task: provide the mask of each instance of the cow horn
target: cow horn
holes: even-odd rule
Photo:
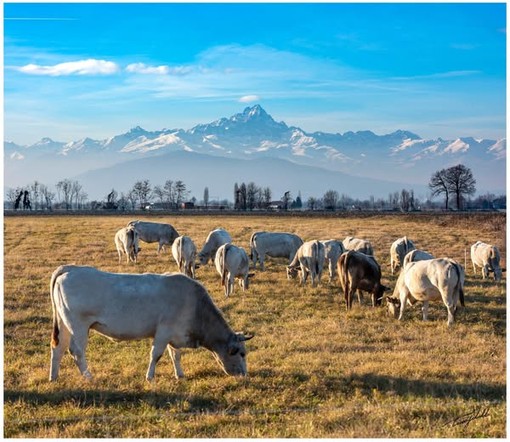
[[[245,335],[241,333],[238,337],[239,341],[246,341],[251,339],[255,336],[253,334],[249,334]]]

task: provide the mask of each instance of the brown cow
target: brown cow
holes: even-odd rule
[[[340,281],[346,302],[346,306],[348,310],[352,308],[352,301],[353,295],[356,290],[361,290],[366,291],[372,294],[372,306],[380,305],[383,295],[389,288],[381,284],[381,271],[379,265],[373,256],[366,255],[360,252],[350,250],[342,254],[339,259],[337,266]]]

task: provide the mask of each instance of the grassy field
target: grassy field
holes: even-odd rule
[[[257,334],[247,345],[248,378],[242,379],[225,376],[207,349],[186,349],[181,362],[187,378],[175,381],[170,359],[166,353],[158,364],[155,382],[145,382],[151,341],[114,343],[92,331],[87,352],[93,381],[83,380],[69,355],[64,357],[58,382],[48,383],[51,322],[48,279],[55,268],[63,263],[90,265],[112,272],[154,272],[177,271],[170,252],[157,256],[156,245],[143,243],[138,264],[118,264],[112,237],[132,216],[50,216],[4,217],[4,436],[12,438],[181,437],[267,437],[345,438],[349,437],[408,438],[506,437],[506,282],[482,281],[480,274],[474,276],[468,256],[465,287],[466,309],[460,311],[453,327],[446,327],[446,307],[432,303],[428,322],[423,322],[419,305],[407,310],[402,323],[388,316],[386,309],[356,304],[347,312],[336,281],[330,285],[326,274],[319,288],[301,287],[286,278],[284,261],[268,259],[265,273],[257,270],[248,292],[242,293],[238,285],[229,300],[224,297],[218,276],[212,264],[196,272],[233,329]],[[468,215],[392,216],[313,218],[290,217],[196,216],[153,216],[148,220],[171,223],[180,233],[190,235],[200,249],[209,230],[222,226],[230,232],[235,244],[248,248],[249,235],[255,230],[294,231],[305,240],[339,238],[351,235],[371,240],[383,271],[383,283],[393,287],[397,278],[389,273],[389,247],[394,240],[406,234],[421,248],[436,255],[452,257],[464,265],[465,250],[478,239],[498,245],[506,266],[506,219],[504,215]]]

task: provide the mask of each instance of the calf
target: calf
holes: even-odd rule
[[[403,263],[401,267],[402,268],[407,264],[410,262],[414,262],[424,260],[434,259],[434,256],[427,252],[419,249],[414,249],[406,254],[404,258]]]
[[[249,286],[249,260],[245,250],[229,243],[219,247],[216,253],[214,262],[217,270],[221,277],[221,284],[224,288],[226,297],[233,293],[234,289],[234,284],[235,278],[239,278],[240,285],[244,292]]]
[[[116,232],[114,240],[118,254],[119,262],[120,265],[122,255],[124,252],[128,264],[130,261],[137,262],[137,256],[140,250],[138,240],[138,234],[132,225],[121,229]]]
[[[179,236],[174,242],[172,246],[172,253],[173,257],[177,264],[180,272],[194,279],[195,277],[195,269],[196,247],[192,239],[188,236]]]
[[[311,277],[311,283],[312,287],[315,287],[317,283],[320,283],[322,273],[325,259],[325,251],[324,246],[320,241],[314,240],[302,244],[297,251],[292,262],[287,267],[287,275],[288,279],[295,278],[299,270],[300,276],[300,284],[304,286],[309,274]]]
[[[209,233],[206,239],[205,243],[203,247],[198,255],[199,261],[201,265],[206,265],[210,259],[214,259],[218,248],[224,244],[232,242],[232,238],[226,230],[220,228],[214,230]]]
[[[162,249],[167,245],[172,245],[174,241],[179,235],[177,231],[169,224],[150,222],[136,220],[128,223],[128,227],[133,225],[139,236],[139,240],[149,243],[157,242],[158,246],[157,253],[159,254]]]
[[[302,239],[295,234],[283,232],[267,232],[263,231],[253,233],[250,239],[250,256],[253,262],[254,269],[258,261],[260,265],[260,268],[263,272],[264,266],[265,256],[288,258],[290,264],[298,249],[303,243]]]
[[[340,256],[337,266],[340,282],[346,303],[347,310],[352,309],[352,299],[356,290],[361,290],[366,291],[372,294],[372,306],[380,305],[385,291],[390,289],[381,283],[381,271],[379,265],[373,256],[366,255],[360,252],[349,250]]]
[[[405,236],[398,239],[393,242],[390,248],[390,260],[391,274],[394,275],[394,270],[398,267],[402,267],[404,258],[408,252],[415,249],[414,243]]]
[[[336,274],[336,268],[338,260],[341,255],[345,250],[342,242],[332,239],[330,240],[325,240],[320,242],[324,245],[325,251],[325,264],[328,265],[329,275],[329,282],[331,283]]]
[[[364,255],[369,255],[374,256],[373,248],[370,241],[362,239],[351,237],[346,237],[343,241],[344,250],[346,251],[351,250],[360,252],[366,254]]]
[[[489,275],[489,273],[494,273],[494,281],[501,281],[502,277],[502,273],[505,269],[500,268],[500,256],[499,249],[495,246],[478,241],[471,246],[471,258],[473,266],[473,271],[476,275],[476,267],[482,267],[482,276],[485,280]]]

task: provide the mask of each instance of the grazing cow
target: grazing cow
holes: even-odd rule
[[[172,246],[172,253],[173,257],[177,264],[180,272],[192,278],[195,278],[195,269],[196,247],[192,239],[188,236],[179,236],[174,242]]]
[[[369,255],[374,256],[372,244],[368,240],[360,239],[352,237],[346,237],[343,241],[344,250],[346,251],[351,250],[360,252],[366,254],[364,255]]]
[[[243,248],[238,247],[229,243],[219,247],[216,253],[214,262],[217,270],[221,277],[221,284],[225,291],[225,296],[228,297],[233,294],[235,278],[239,278],[240,285],[244,292],[249,286],[249,261],[248,256]]]
[[[408,236],[403,236],[405,237],[400,238],[393,242],[390,248],[390,260],[391,274],[394,275],[394,270],[398,267],[402,267],[404,259],[407,253],[415,249],[416,248],[413,242],[406,237]]]
[[[343,243],[337,240],[332,239],[328,240],[321,241],[325,248],[325,262],[328,266],[329,274],[329,282],[332,282],[335,276],[336,272],[336,268],[338,260],[341,254],[345,252],[343,245]]]
[[[482,275],[483,279],[486,279],[492,271],[495,281],[501,281],[502,277],[502,271],[505,271],[500,266],[500,254],[498,248],[495,246],[478,241],[471,246],[471,258],[474,273],[476,274],[476,267],[482,267]]]
[[[366,291],[372,294],[372,306],[380,305],[383,295],[389,288],[381,284],[381,270],[379,265],[373,256],[362,253],[358,251],[349,250],[342,254],[338,261],[337,268],[341,285],[346,303],[347,310],[352,309],[352,300],[355,290],[361,290]],[[361,303],[361,301],[358,292],[358,298]]]
[[[180,363],[181,348],[191,348],[204,347],[212,352],[223,370],[230,375],[247,375],[244,341],[253,337],[233,332],[212,300],[204,286],[182,274],[119,274],[103,272],[92,267],[65,265],[56,269],[51,277],[50,290],[53,312],[53,329],[51,341],[51,355],[50,382],[57,379],[61,360],[65,351],[69,349],[82,375],[87,378],[92,377],[88,369],[85,354],[90,328],[115,341],[135,340],[153,338],[150,362],[145,378],[150,381],[154,378],[156,364],[167,347],[173,362],[176,379],[184,376]]]
[[[116,232],[114,240],[118,254],[119,262],[120,265],[122,255],[124,252],[128,264],[130,260],[137,263],[137,256],[139,252],[139,241],[138,234],[133,226],[131,226],[122,228]]]
[[[410,262],[414,262],[424,260],[434,259],[434,256],[427,252],[419,249],[414,249],[407,253],[404,258],[403,263],[401,266],[402,269],[406,264]]]
[[[407,300],[412,304],[417,301],[423,301],[422,313],[424,322],[428,317],[428,301],[442,300],[448,310],[448,326],[453,324],[458,302],[464,307],[464,294],[463,290],[464,280],[464,268],[452,259],[444,258],[433,259],[406,263],[397,282],[393,296],[387,298],[389,312],[396,317],[399,310],[398,320],[402,320]]]
[[[300,276],[300,284],[305,285],[308,276],[310,273],[312,287],[315,287],[317,283],[320,283],[322,273],[325,259],[325,251],[324,246],[320,241],[314,240],[302,244],[297,251],[292,262],[287,267],[287,275],[288,279],[295,278],[299,270]]]
[[[253,233],[250,239],[250,245],[251,251],[250,256],[253,262],[253,266],[256,268],[257,261],[259,261],[261,270],[264,271],[264,266],[265,256],[289,258],[289,264],[294,257],[299,247],[303,244],[303,240],[295,234],[282,232],[268,232],[262,231]]]
[[[134,226],[139,235],[139,239],[148,243],[158,242],[158,248],[157,253],[159,254],[162,248],[168,245],[172,245],[175,240],[179,235],[177,231],[170,224],[158,223],[135,220],[128,223],[128,228],[130,225]]]
[[[214,230],[209,233],[207,237],[204,245],[198,256],[201,265],[204,265],[208,263],[210,259],[214,260],[218,248],[224,244],[231,243],[232,241],[231,237],[227,231],[223,229],[219,228]]]

